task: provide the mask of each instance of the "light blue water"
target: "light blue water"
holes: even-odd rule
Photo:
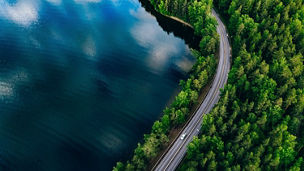
[[[162,110],[177,90],[179,80],[184,77],[191,67],[194,60],[183,40],[166,33],[158,24],[155,18],[145,11],[138,1],[116,0],[53,0],[41,1],[37,0],[9,1],[0,0],[0,167],[4,170],[50,170],[58,171],[69,170],[73,171],[82,170],[110,170],[117,160],[125,160],[132,152],[138,141],[142,139],[144,133],[148,133],[153,122],[159,118]]]

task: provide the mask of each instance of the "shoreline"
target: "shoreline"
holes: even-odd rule
[[[189,23],[188,23],[185,21],[176,17],[167,15],[163,15],[164,14],[158,13],[160,14],[164,16],[174,20],[180,23],[193,29],[195,28]]]
[[[186,123],[177,127],[170,129],[168,135],[169,140],[168,144],[163,147],[163,148],[154,159],[150,160],[148,165],[147,168],[148,170],[152,170],[156,169],[154,167],[164,156],[173,144],[179,137],[181,135],[182,131],[187,124],[188,123],[189,123],[194,116],[195,113],[203,102],[211,88],[211,87],[216,75],[216,71],[215,73],[213,73],[212,77],[208,82],[202,89],[199,95],[198,101],[197,104],[196,104],[192,106],[190,111],[190,115],[188,115]],[[192,29],[194,32],[194,27],[189,23],[181,19],[174,16],[166,15],[163,14],[159,12],[154,9],[154,10],[157,14],[167,18],[175,21],[187,27]],[[219,64],[219,47],[214,55],[214,56],[216,60],[217,68]]]
[[[211,88],[216,75],[216,71],[219,65],[219,49],[217,46],[214,53],[197,56],[199,60],[199,58],[214,58],[214,60],[209,59],[208,64],[212,66],[212,68],[208,67],[196,72],[208,72],[207,80],[202,83],[206,84],[198,90],[195,88],[185,88],[185,91],[189,90],[194,92],[197,91],[198,95],[197,100],[189,102],[189,106],[184,106],[188,111],[184,119],[183,123],[179,123],[172,126],[167,126],[162,128],[161,132],[154,132],[158,128],[153,128],[149,134],[144,135],[144,140],[139,143],[132,156],[137,158],[133,164],[132,160],[130,164],[128,159],[126,167],[137,167],[144,168],[150,170],[155,169],[155,165],[161,160],[170,148],[179,137],[184,129],[192,119],[194,117]],[[197,51],[201,51],[199,45],[202,39],[202,35],[195,35],[195,30],[193,26],[185,21],[177,17],[163,14],[157,11],[153,5],[151,4],[149,0],[139,0],[142,4],[143,7],[155,17],[156,17],[157,21],[161,21],[163,22],[158,24],[161,26],[165,24],[172,23],[174,24],[173,30],[176,30],[176,25],[184,31],[182,33],[187,35],[187,32],[191,32],[195,37],[199,37],[199,41],[195,41],[196,39],[192,38],[188,39],[193,45],[193,42],[197,43],[197,49],[195,48]],[[148,146],[144,146],[149,143],[149,139],[152,139],[159,135],[163,135],[169,139],[158,147],[151,146],[152,150],[156,150],[157,154],[153,157],[150,156],[145,159],[144,160],[143,156],[139,158],[142,154],[135,154],[136,151],[141,151]],[[159,119],[154,122],[154,124],[165,124],[164,118],[170,116],[169,114],[162,114]],[[116,166],[116,169],[120,168],[124,168],[124,163],[118,162]],[[175,108],[171,106],[173,104],[167,106],[169,110],[173,109],[180,110],[179,107]],[[191,71],[194,69],[198,61],[196,61],[192,67]],[[190,80],[189,75],[185,80]],[[198,78],[195,74],[193,79]],[[170,119],[170,123],[174,124],[173,123],[172,119]],[[201,63],[197,65],[206,65]],[[183,86],[180,88],[183,90]],[[113,169],[115,170],[115,165]],[[172,98],[177,97],[178,95]],[[214,66],[214,70],[212,69]],[[176,31],[180,32],[179,30]]]

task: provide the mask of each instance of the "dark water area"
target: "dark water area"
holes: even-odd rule
[[[196,35],[195,36],[194,29],[184,25],[177,21],[169,18],[159,13],[155,10],[153,6],[149,1],[150,0],[139,0],[139,1],[145,9],[148,12],[154,16],[155,16],[156,19],[159,25],[160,26],[161,26],[163,30],[169,34],[171,33],[175,36],[183,39],[188,46],[193,49],[199,50],[199,44],[201,40],[201,37]]]
[[[111,170],[116,161],[125,160],[131,155],[138,141],[142,140],[144,133],[148,133],[154,121],[160,117],[161,112],[178,89],[179,80],[186,77],[194,62],[187,44],[189,35],[183,34],[177,26],[172,27],[166,27],[166,21],[162,19],[157,19],[143,8],[140,2],[133,0],[48,0],[44,1],[36,0],[0,0],[0,170],[61,171],[86,171]]]

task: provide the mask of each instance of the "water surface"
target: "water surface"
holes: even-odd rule
[[[145,11],[138,1],[118,0],[49,0],[45,1],[33,0],[0,0],[0,164],[1,170],[32,170],[46,171],[110,170],[117,160],[126,160],[142,138],[143,134],[148,132],[155,120],[160,117],[161,111],[176,92],[179,80],[184,77],[190,69],[194,60],[183,40],[165,32],[159,25],[155,17]]]

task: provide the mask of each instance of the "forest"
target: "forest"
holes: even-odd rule
[[[182,127],[190,116],[191,109],[197,105],[199,96],[202,90],[212,79],[216,69],[217,63],[214,55],[217,50],[219,42],[219,37],[216,31],[217,22],[214,17],[211,16],[212,1],[204,1],[200,2],[196,1],[184,1],[182,6],[179,2],[172,0],[171,1],[165,0],[150,1],[157,11],[164,15],[169,15],[178,17],[191,24],[194,28],[195,34],[202,37],[199,47],[201,48],[191,51],[196,58],[196,62],[191,71],[187,80],[180,80],[181,91],[175,98],[171,105],[164,109],[162,117],[153,124],[151,132],[144,135],[144,140],[138,144],[131,159],[126,162],[117,162],[116,166],[112,169],[115,171],[126,170],[146,170],[152,160],[158,155],[160,151],[164,149],[168,146],[170,130]]]
[[[222,92],[220,101],[210,114],[204,117],[200,136],[194,138],[193,142],[189,144],[187,154],[178,170],[304,170],[304,126],[303,122],[304,94],[303,56],[304,48],[304,31],[303,27],[304,17],[304,6],[302,0],[214,0],[214,5],[226,22],[231,38],[233,54],[233,65],[229,77],[228,84]]]

